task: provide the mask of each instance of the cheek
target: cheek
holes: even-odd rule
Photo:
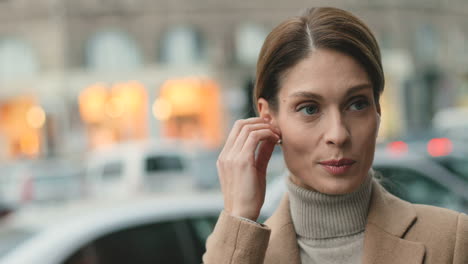
[[[378,133],[378,128],[379,126],[378,121],[375,117],[362,120],[356,120],[353,122],[351,122],[351,131],[354,151],[363,151],[367,153],[375,151],[376,138]]]
[[[282,135],[283,144],[282,148],[283,152],[291,161],[298,160],[313,156],[314,152],[318,145],[318,135],[317,128],[310,124],[303,122],[298,122],[291,117],[284,120],[280,126]]]
[[[308,132],[301,129],[293,128],[289,127],[283,131],[283,141],[282,150],[284,158],[285,163],[290,172],[291,172],[295,175],[301,175],[301,172],[308,171],[309,161],[314,159],[314,151],[316,148],[312,146],[313,144],[312,139],[308,136]]]

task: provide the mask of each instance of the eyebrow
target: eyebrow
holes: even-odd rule
[[[296,97],[320,100],[323,100],[323,96],[318,94],[306,91],[300,91],[292,94],[288,97]],[[360,84],[352,87],[346,91],[345,96],[346,97],[348,97],[353,94],[365,89],[372,88],[372,85],[368,83],[363,83],[365,84]]]

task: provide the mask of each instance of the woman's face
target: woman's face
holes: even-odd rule
[[[331,194],[340,194],[349,193],[357,189],[365,179],[373,162],[376,139],[380,122],[380,109],[376,106],[371,82],[364,68],[351,57],[342,53],[327,49],[318,49],[285,73],[278,96],[279,107],[276,113],[268,109],[268,103],[263,99],[259,99],[259,109],[262,116],[269,115],[281,132],[282,146],[286,164],[292,174],[293,180],[298,185],[324,193]]]

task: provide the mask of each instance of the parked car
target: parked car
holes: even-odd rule
[[[387,154],[395,158],[406,156],[409,153],[417,153],[439,164],[463,180],[468,181],[468,142],[447,137],[435,136],[432,132],[425,136],[405,138],[401,140],[393,141],[379,145],[378,150],[387,152]],[[428,136],[432,134],[434,136]]]
[[[0,201],[5,204],[11,207],[16,208],[29,203],[55,202],[81,198],[83,193],[82,170],[79,164],[67,160],[59,159],[46,159],[44,160],[39,160],[21,161],[4,166],[1,171],[2,175],[0,179]]]
[[[451,154],[446,156],[436,157],[432,158],[433,160],[465,181],[468,182],[468,154],[463,155],[455,154]]]
[[[141,142],[132,142],[114,145],[107,148],[97,150],[90,153],[87,158],[86,173],[86,182],[90,194],[94,196],[126,196],[140,193],[182,190],[189,190],[193,188],[194,184],[194,175],[192,160],[193,153],[186,148],[188,146],[176,141],[143,141]]]
[[[219,189],[220,186],[219,183],[216,164],[217,159],[219,155],[219,150],[198,150],[191,160],[191,168],[192,174],[194,178],[194,185],[195,189],[200,190],[208,190]]]
[[[194,157],[192,161],[193,165],[192,167],[194,172],[195,178],[195,188],[199,190],[212,190],[214,189],[219,190],[220,187],[218,178],[216,162],[219,156],[221,150],[210,150],[208,151],[197,151],[196,157]],[[272,181],[275,178],[283,174],[286,170],[284,163],[283,155],[280,148],[278,146],[272,154],[269,164],[267,168],[268,182]]]
[[[436,162],[424,156],[417,153],[406,153],[405,155],[395,156],[383,149],[377,150],[374,160],[373,168],[376,172],[376,176],[380,183],[390,192],[403,199],[413,203],[426,204],[438,206],[468,213],[468,182],[463,180],[458,176]],[[281,177],[277,177],[268,184],[266,194],[265,203],[261,211],[262,219],[269,217],[277,207],[282,197],[287,190],[285,182],[288,174],[287,170]]]
[[[468,212],[468,181],[464,180],[438,163],[424,156],[412,153],[397,157],[390,155],[386,152],[377,151],[373,166],[374,169],[381,174],[381,184],[389,191],[395,195],[405,200],[415,203],[428,204],[453,209],[459,211]]]
[[[212,231],[223,205],[221,195],[187,195],[183,197],[165,197],[141,198],[134,200],[83,201],[71,205],[51,208],[27,208],[4,219],[0,224],[0,264],[29,264],[33,263],[50,264],[124,264],[132,263],[145,264],[163,263],[180,264],[201,263],[201,257],[205,250],[206,238]]]

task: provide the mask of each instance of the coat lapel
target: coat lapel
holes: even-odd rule
[[[267,225],[271,228],[272,232],[270,236],[269,245],[266,254],[264,263],[273,264],[300,264],[300,258],[296,235],[291,218],[288,195],[285,195],[282,200],[278,208],[275,212],[265,223]]]
[[[423,263],[425,254],[425,248],[423,244],[402,239],[418,218],[413,208],[409,203],[399,199],[390,194],[385,190],[378,183],[374,182],[365,235],[364,241],[363,260],[363,264],[380,264],[393,263],[418,264]]]
[[[387,264],[394,263],[417,264],[423,263],[425,255],[425,248],[423,244],[406,240],[404,238],[405,234],[417,220],[417,216],[411,204],[397,198],[390,194],[382,187],[378,183],[374,182],[364,240],[363,259],[363,264]],[[300,255],[296,235],[292,221],[289,204],[289,199],[285,194],[276,212],[264,223],[272,229],[269,245],[266,254],[264,263],[273,264],[300,264]]]

